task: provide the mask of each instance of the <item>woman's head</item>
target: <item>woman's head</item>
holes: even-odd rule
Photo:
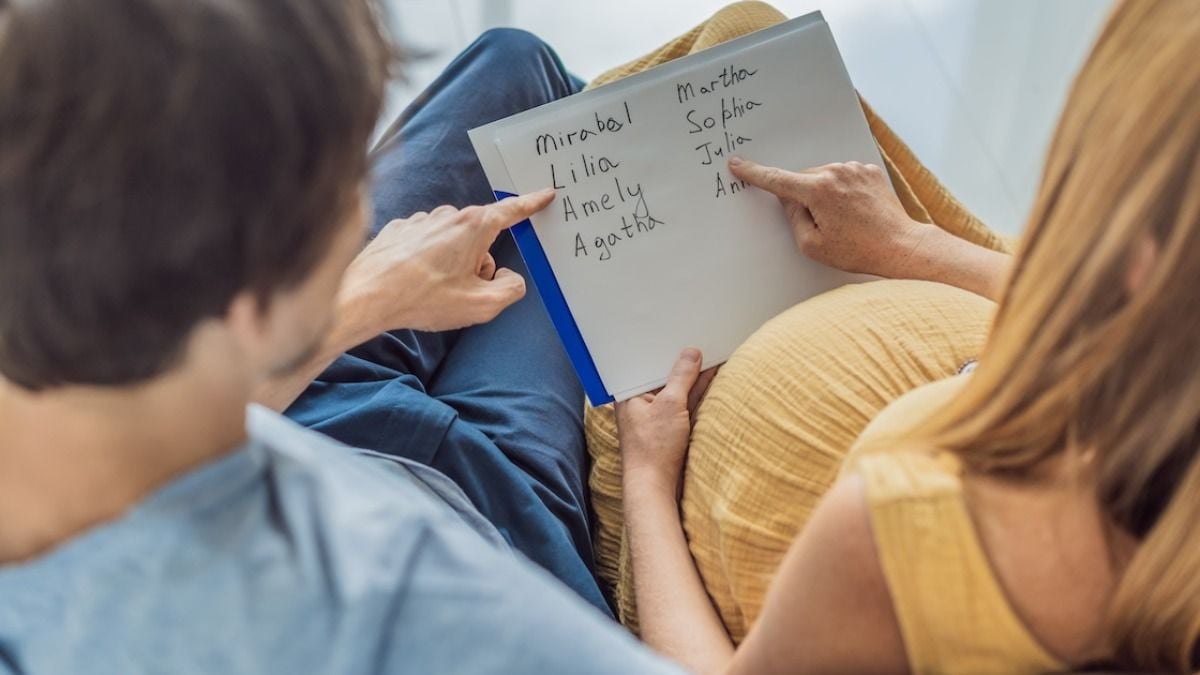
[[[1115,524],[1143,541],[1126,570],[1112,606],[1115,658],[1130,665],[1182,668],[1190,661],[1200,627],[1200,546],[1191,545],[1191,527],[1200,521],[1200,215],[1200,7],[1190,0],[1135,0],[1118,6],[1073,86],[1048,156],[1041,188],[979,368],[961,397],[918,434],[936,446],[954,449],[977,471],[1021,473],[1053,456],[1071,455],[1095,483],[1100,504]]]

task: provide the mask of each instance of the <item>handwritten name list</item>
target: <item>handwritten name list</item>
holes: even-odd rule
[[[804,299],[859,278],[820,265],[797,252],[787,219],[776,198],[735,178],[726,161],[735,153],[768,165],[797,169],[839,161],[882,162],[828,25],[816,12],[472,130],[471,139],[496,192],[527,193],[553,185],[556,200],[513,234],[593,403],[624,399],[659,386],[683,345],[701,349],[707,366],[720,362],[767,320]]]
[[[574,256],[586,258],[593,256],[599,261],[611,260],[616,247],[641,235],[651,232],[664,222],[652,215],[642,183],[627,176],[622,180],[621,172],[622,160],[615,156],[591,154],[587,152],[587,141],[597,137],[618,135],[635,124],[629,101],[623,101],[616,111],[594,112],[592,124],[571,131],[538,134],[534,141],[536,155],[549,157],[548,167],[550,183],[558,192],[558,206],[564,223],[581,226],[574,236]],[[593,220],[600,222],[588,229],[589,235],[586,239],[581,229],[593,224]]]
[[[653,213],[642,177],[623,169],[621,138],[637,126],[637,119],[628,99],[592,112],[582,126],[538,133],[533,138],[534,154],[545,159],[549,182],[558,192],[556,207],[563,223],[576,227],[572,244],[573,258],[608,262],[625,245],[668,224]],[[738,94],[739,86],[755,77],[759,70],[730,63],[703,81],[678,81],[673,88],[679,122],[692,143],[692,158],[702,166],[713,166],[713,176],[707,191],[712,198],[724,198],[744,190],[748,186],[727,173],[724,160],[754,139],[746,132],[739,131],[740,124],[764,106],[763,100]],[[607,139],[604,154],[588,151],[599,139]]]

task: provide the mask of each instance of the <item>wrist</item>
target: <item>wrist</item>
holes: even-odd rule
[[[682,531],[682,518],[679,492],[676,486],[668,486],[657,480],[651,480],[644,476],[625,482],[622,497],[622,506],[624,525],[631,534],[635,532],[658,532],[660,536],[664,528],[677,528]]]
[[[936,225],[909,219],[899,228],[892,247],[895,255],[891,256],[892,262],[887,277],[895,279],[906,279],[935,281],[941,263],[936,259],[944,249],[941,239],[948,234]]]
[[[385,240],[391,230],[389,226],[364,248],[345,270],[337,297],[337,308],[347,319],[336,319],[366,339],[387,331],[408,328],[421,328],[417,299],[426,295],[430,285],[430,273],[405,245]]]
[[[668,499],[673,503],[678,501],[682,475],[680,471],[674,471],[659,467],[632,465],[628,465],[623,468],[622,478],[624,498],[626,502],[641,502],[649,500],[655,501]]]
[[[350,284],[344,284],[336,299],[334,320],[326,340],[332,348],[340,348],[339,351],[346,351],[390,329],[382,323],[382,319],[386,313],[382,311],[377,300],[367,288]]]

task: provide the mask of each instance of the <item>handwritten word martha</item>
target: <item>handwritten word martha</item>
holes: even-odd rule
[[[535,148],[538,156],[559,150],[564,147],[569,147],[577,143],[582,143],[595,136],[618,133],[633,122],[628,102],[623,102],[623,109],[624,115],[602,117],[599,112],[594,112],[594,125],[584,126],[577,130],[541,133],[535,139]]]
[[[676,83],[676,95],[679,103],[684,103],[699,95],[708,94],[731,87],[754,76],[758,71],[734,66],[731,64],[726,66],[711,80],[701,84],[697,89],[691,82]]]

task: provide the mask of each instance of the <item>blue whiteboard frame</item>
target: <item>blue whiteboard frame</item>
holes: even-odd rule
[[[591,355],[530,220],[527,219],[511,227],[510,231],[560,339],[592,406],[598,406],[613,402],[614,398],[605,387]],[[497,200],[515,196],[511,192],[493,191]]]

